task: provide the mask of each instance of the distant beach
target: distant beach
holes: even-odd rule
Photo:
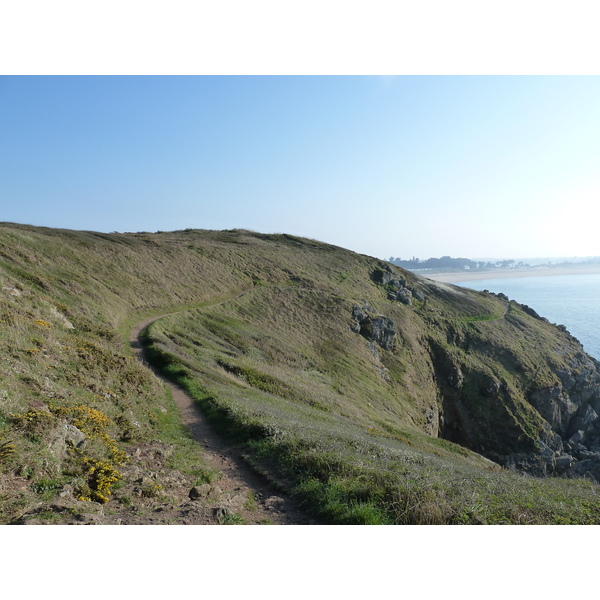
[[[427,278],[437,281],[449,283],[466,281],[496,279],[555,276],[568,275],[600,274],[600,265],[584,265],[578,266],[574,265],[570,267],[565,266],[555,267],[542,266],[538,267],[506,269],[501,268],[482,271],[471,271],[467,270],[463,271],[445,272],[417,273]]]

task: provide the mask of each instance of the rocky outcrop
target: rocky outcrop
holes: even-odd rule
[[[447,285],[426,283],[382,264],[371,272],[371,280],[386,290],[388,300],[410,306],[438,329],[429,335],[429,349],[438,399],[438,410],[428,412],[426,430],[477,452],[505,466],[540,475],[580,476],[584,473],[600,482],[600,363],[584,353],[582,346],[563,326],[553,325],[531,307],[511,300],[504,294],[487,294],[503,302],[504,316],[493,320],[494,325],[477,325],[477,318],[485,312],[460,290]],[[366,305],[353,307],[353,330],[383,347],[390,347],[388,339],[380,333],[387,329],[384,321],[378,321]],[[440,319],[431,307],[442,297],[447,310],[472,311],[468,318]],[[524,334],[528,339],[545,340],[532,344],[524,341]],[[532,325],[531,317],[539,324]]]
[[[60,424],[53,433],[48,446],[49,452],[62,461],[65,456],[69,447],[82,448],[86,442],[87,436],[79,429],[65,420],[62,420]]]
[[[407,305],[411,305],[413,297],[412,291],[404,287],[399,288],[399,289],[388,292],[388,299],[394,301],[399,301]]]
[[[385,287],[388,291],[387,299],[393,301],[397,301],[410,306],[414,299],[418,301],[423,301],[425,297],[424,293],[415,287],[409,285],[406,279],[399,276],[392,272],[390,268],[386,266],[385,268],[377,269],[373,272],[371,277],[373,281]]]
[[[23,294],[22,293],[21,291],[13,287],[7,286],[2,286],[2,290],[8,294],[12,296],[19,297]]]
[[[535,319],[543,321],[548,322],[545,318],[540,316],[535,310],[527,305],[523,304],[519,304],[520,308],[527,314],[535,318]],[[503,296],[507,299],[507,298],[504,294]]]
[[[383,268],[379,268],[374,270],[371,275],[371,279],[376,283],[382,285],[387,285],[396,282],[401,285],[406,285],[406,280],[395,275],[390,268],[387,266]]]
[[[49,310],[52,315],[67,329],[74,329],[74,325],[67,319],[65,315],[58,311],[58,310],[55,306],[51,305]]]
[[[550,425],[552,429],[562,436],[565,436],[570,423],[578,408],[571,400],[569,396],[561,385],[535,390],[529,394],[529,401],[536,409],[539,413]]]
[[[381,347],[386,350],[393,350],[396,333],[395,322],[390,318],[382,316],[378,316],[372,320],[371,340],[378,344]]]
[[[440,344],[433,340],[430,341],[434,365],[438,379],[442,379],[449,386],[456,389],[460,389],[464,382],[464,376],[457,361],[452,355],[449,350],[445,348]]]
[[[470,448],[507,467],[529,472],[536,475],[587,476],[600,481],[600,374],[597,361],[583,353],[556,347],[569,357],[565,367],[554,369],[555,384],[547,387],[531,387],[524,393],[518,386],[532,385],[527,376],[519,377],[525,368],[517,362],[511,373],[493,372],[473,366],[470,353],[455,343],[463,339],[453,330],[447,335],[448,343],[443,344],[436,340],[430,339],[431,356],[440,399],[440,436]],[[495,356],[496,350],[491,348],[486,351]]]
[[[371,307],[365,303],[362,308],[355,304],[352,310],[353,325],[351,327],[352,331],[361,335],[366,339],[375,343],[382,348],[389,351],[393,350],[396,337],[396,327],[394,321],[390,318],[380,315],[373,315]]]

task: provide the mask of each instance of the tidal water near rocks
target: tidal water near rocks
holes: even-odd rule
[[[570,275],[539,277],[527,277],[508,279],[493,279],[456,282],[455,285],[476,290],[488,290],[495,293],[503,293],[513,300],[530,306],[541,316],[546,318],[551,322],[565,325],[569,332],[582,343],[586,352],[600,361],[600,274],[586,274],[584,275]]]

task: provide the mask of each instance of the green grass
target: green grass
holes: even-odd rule
[[[235,513],[225,513],[225,514],[217,516],[217,523],[221,525],[242,525],[247,524],[246,520],[242,516]]]
[[[276,397],[276,390],[249,382],[242,369],[236,372],[231,368],[233,351],[228,334],[220,347],[217,339],[210,338],[212,331],[203,328],[201,314],[195,310],[189,319],[185,313],[154,324],[149,333],[153,350],[168,366],[166,371],[194,396],[207,416],[233,443],[242,445],[260,470],[266,471],[300,500],[307,510],[327,521],[340,524],[472,524],[597,522],[600,515],[597,486],[582,481],[524,478],[485,461],[465,448],[441,439],[431,438],[405,426],[367,427],[368,414],[351,421],[341,413],[351,409],[338,404],[326,414],[287,391]],[[276,336],[274,331],[265,330],[259,337],[256,328],[261,322],[273,325],[272,314],[252,318],[254,343],[261,337],[261,359],[253,362],[263,369],[273,368],[265,358],[267,346]],[[300,359],[282,351],[290,370],[285,378],[287,385],[301,387],[303,373],[294,372],[301,363]],[[177,331],[185,331],[187,339],[201,340],[203,351],[192,356],[184,352]],[[312,393],[322,397],[328,384],[333,386],[333,379],[319,378],[320,386],[313,384]],[[229,367],[223,375],[221,357],[226,353]],[[244,352],[238,349],[237,358],[244,361]],[[169,349],[179,351],[181,358],[169,353]],[[298,340],[306,358],[307,347]],[[238,383],[227,376],[233,375],[242,380]],[[246,296],[243,305],[253,301]],[[569,501],[575,494],[579,502]],[[247,339],[240,346],[247,347]]]
[[[27,504],[51,499],[65,485],[80,486],[85,474],[83,458],[108,461],[112,452],[104,437],[92,440],[79,458],[50,449],[63,418],[74,425],[78,406],[107,418],[103,432],[127,456],[143,441],[159,440],[174,447],[166,465],[199,482],[214,482],[219,475],[204,465],[200,449],[180,423],[177,410],[164,385],[133,358],[127,344],[130,328],[143,318],[173,312],[148,329],[149,356],[170,377],[184,385],[213,423],[280,487],[297,496],[307,510],[332,523],[593,523],[599,520],[598,486],[587,481],[526,477],[502,469],[477,453],[497,456],[519,446],[533,447],[547,424],[527,400],[531,392],[560,384],[559,372],[582,373],[589,366],[577,343],[569,335],[494,296],[433,283],[396,268],[396,274],[423,293],[426,299],[409,306],[387,300],[386,289],[373,281],[372,274],[386,263],[312,240],[242,231],[212,232],[191,230],[161,233],[104,234],[0,224],[0,475],[0,522],[8,522]],[[375,313],[393,318],[398,332],[394,351],[382,350],[351,331],[353,306],[366,300]],[[452,444],[438,417],[459,404],[463,421]],[[448,383],[448,369],[456,367],[465,376],[459,392]],[[481,391],[491,378],[501,383],[501,392],[488,398]],[[21,417],[31,410],[50,411],[29,422]]]
[[[503,317],[503,314],[488,314],[486,315],[481,315],[465,317],[464,320],[465,323],[472,323],[486,321],[494,321],[499,319]]]

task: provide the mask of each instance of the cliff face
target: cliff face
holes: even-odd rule
[[[440,436],[470,448],[502,464],[538,474],[580,475],[585,472],[597,478],[600,457],[600,374],[598,361],[586,354],[581,345],[564,327],[551,324],[529,307],[511,301],[505,296],[482,292],[479,297],[496,302],[496,313],[458,319],[429,319],[428,341],[439,399],[440,419]],[[420,280],[430,295],[441,297],[446,305],[461,305],[463,291],[451,286]]]

